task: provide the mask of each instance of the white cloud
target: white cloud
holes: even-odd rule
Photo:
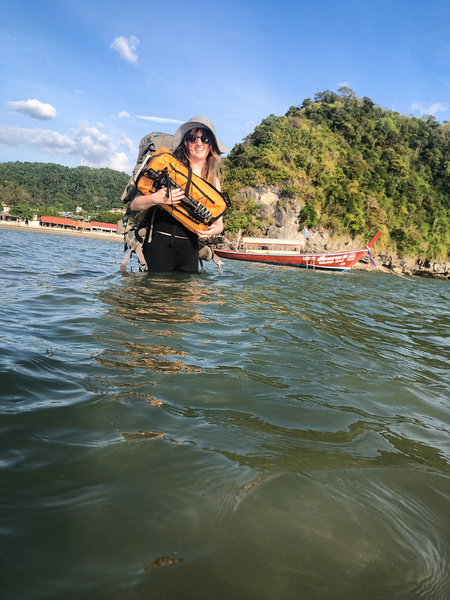
[[[412,105],[412,110],[417,111],[422,115],[431,115],[435,116],[439,112],[445,112],[449,108],[448,104],[442,103],[440,102],[434,103],[428,106],[424,106],[417,102]]]
[[[122,134],[122,136],[119,141],[119,145],[123,148],[129,152],[134,152],[136,149],[134,145],[133,141],[124,134]]]
[[[122,111],[118,113],[118,118],[129,118],[130,116],[130,114],[126,111]]]
[[[79,157],[81,165],[96,167],[107,167],[130,172],[132,168],[128,161],[126,153],[118,151],[118,146],[132,150],[132,141],[124,136],[117,142],[110,136],[102,132],[99,128],[91,126],[87,123],[83,123],[69,135],[50,130],[22,128],[0,125],[0,143],[17,147],[25,145],[29,145],[37,147],[47,154],[68,155]]]
[[[52,154],[56,153],[67,154],[71,154],[75,149],[75,142],[71,137],[52,130],[38,129],[32,129],[4,126],[0,126],[0,143],[12,146],[21,146],[27,144],[40,147],[44,151]]]
[[[110,47],[118,52],[121,57],[125,60],[133,63],[137,62],[138,58],[137,54],[134,52],[136,48],[139,43],[139,39],[134,36],[132,36],[128,39],[123,36],[115,38]]]
[[[77,150],[71,153],[81,156],[80,164],[95,167],[108,167],[114,169],[126,171],[131,169],[129,163],[126,153],[117,151],[117,143],[108,135],[104,133],[97,127],[90,126],[87,122],[73,132],[73,139]],[[124,147],[127,145],[127,140],[130,146],[132,146],[130,140],[123,135],[119,143]]]
[[[105,157],[112,154],[114,150],[112,142],[109,136],[103,133],[96,127],[91,126],[87,123],[82,125],[76,130],[73,131],[73,138],[77,148],[77,153],[82,156],[82,164],[93,166],[93,164],[100,163],[105,159]]]
[[[50,104],[40,102],[37,98],[18,101],[11,101],[6,103],[9,108],[14,111],[28,114],[30,117],[42,120],[52,119],[56,117],[56,109]]]
[[[164,118],[151,116],[147,116],[137,115],[137,118],[143,120],[160,123],[171,123],[180,124],[185,123],[183,122],[185,121],[168,118]]]
[[[108,165],[107,166],[112,169],[119,171],[129,172],[130,168],[129,161],[127,155],[123,152],[115,152],[112,156]]]

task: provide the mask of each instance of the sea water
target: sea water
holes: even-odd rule
[[[115,259],[122,246],[111,242],[0,230],[0,352],[1,598],[7,600],[43,599],[310,600],[413,599],[443,600],[449,597],[450,522],[449,433],[449,282],[371,272],[327,273],[226,261],[221,275],[212,262],[199,275],[119,273]]]

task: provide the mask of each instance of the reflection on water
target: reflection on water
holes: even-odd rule
[[[156,371],[177,372],[184,371],[197,372],[202,370],[200,369],[192,368],[180,361],[173,361],[163,360],[164,357],[171,356],[184,356],[186,353],[182,351],[175,351],[166,346],[151,346],[147,347],[141,344],[125,343],[123,350],[108,350],[104,355],[97,357],[98,364],[107,367],[121,367],[125,364],[132,368],[145,368],[151,371]]]
[[[366,272],[339,276],[227,262],[222,277],[214,270],[197,276],[121,274],[111,270],[116,250],[69,240],[66,246],[30,234],[25,262],[22,242],[0,246],[0,281],[15,282],[3,286],[0,306],[2,366],[0,412],[2,490],[0,526],[3,562],[0,576],[5,598],[118,600],[148,598],[281,600],[446,599],[449,586],[450,533],[449,504],[448,318],[442,308],[447,298],[446,282],[408,281]],[[24,271],[14,266],[17,259],[27,265]]]
[[[152,372],[201,372],[202,368],[189,365],[180,360],[173,360],[173,357],[183,357],[189,353],[185,350],[177,350],[165,344],[148,344],[149,334],[158,342],[161,338],[166,342],[183,334],[180,328],[185,324],[199,323],[203,321],[200,308],[209,304],[219,304],[216,290],[191,276],[179,274],[169,274],[165,276],[152,274],[148,276],[124,276],[123,286],[113,285],[99,292],[98,299],[109,307],[108,314],[114,319],[119,318],[125,322],[128,329],[124,334],[124,323],[121,328],[122,339],[98,339],[111,346],[119,346],[120,349],[109,349],[97,358],[98,363],[107,367],[119,367],[126,365],[131,368],[144,368]],[[148,330],[148,323],[163,325],[165,329],[153,328]],[[144,342],[140,343],[134,340],[145,337]]]
[[[175,273],[166,275],[152,274],[141,276],[132,275],[124,276],[124,285],[119,287],[115,285],[98,293],[98,299],[111,306],[111,315],[135,322],[143,321],[148,322],[177,324],[201,322],[200,307],[212,303],[218,304],[217,293],[212,286],[208,287],[202,282],[189,275]],[[167,333],[172,334],[171,329]]]

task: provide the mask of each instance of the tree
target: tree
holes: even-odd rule
[[[6,181],[6,183],[0,186],[0,200],[2,204],[8,206],[13,213],[16,206],[20,204],[32,204],[32,200],[31,196],[14,181]]]
[[[120,214],[108,211],[102,211],[97,214],[94,216],[96,217],[91,219],[93,220],[106,223],[116,224],[120,218],[121,216]]]
[[[309,228],[316,226],[318,222],[318,218],[317,213],[313,205],[308,202],[301,210],[299,214],[299,221],[302,226]]]
[[[347,86],[342,86],[338,88],[338,93],[339,93],[344,97],[348,99],[352,99],[352,100],[356,98],[356,94],[353,89]]]
[[[20,203],[15,205],[14,210],[14,215],[20,217],[21,219],[32,220],[35,215],[35,213],[31,205],[22,203]]]

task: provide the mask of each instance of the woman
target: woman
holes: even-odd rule
[[[205,231],[191,232],[165,210],[156,210],[154,217],[151,239],[143,244],[143,253],[150,271],[155,272],[181,271],[189,273],[198,273],[198,237],[208,238],[223,231],[223,221],[221,217],[217,220]],[[228,151],[227,147],[222,144],[215,134],[215,128],[212,122],[204,116],[198,116],[191,119],[179,127],[174,136],[173,145],[173,153],[176,158],[192,169],[193,173],[201,177],[220,190],[220,186],[218,174],[219,155]],[[166,204],[179,204],[185,193],[179,188],[170,190],[170,198],[166,194],[168,189],[163,188],[151,194],[136,196],[129,205],[132,210],[144,210],[154,206]]]

